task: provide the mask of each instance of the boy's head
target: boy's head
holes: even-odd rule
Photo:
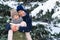
[[[10,10],[11,16],[11,17],[16,14],[18,14],[16,10],[17,9],[12,9]]]
[[[22,5],[18,5],[16,11],[17,9],[18,14],[22,17],[26,15],[25,9],[24,9]]]
[[[12,9],[10,10],[11,16],[13,19],[18,19],[19,18],[18,11],[17,13],[16,9]]]

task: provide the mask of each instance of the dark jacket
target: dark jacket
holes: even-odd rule
[[[24,9],[22,5],[18,5],[16,11],[17,9],[17,12],[21,10],[25,11],[26,15],[27,16],[21,17],[23,18],[23,22],[24,20],[27,24],[27,27],[20,27],[19,30],[21,32],[29,32],[31,30],[32,26],[32,18],[30,17],[28,12]]]
[[[32,17],[28,15],[30,14],[25,11],[26,12],[26,16],[22,17],[23,18],[23,22],[24,20],[27,24],[27,27],[21,27],[20,25],[19,31],[22,32],[27,32],[31,31],[32,25]]]

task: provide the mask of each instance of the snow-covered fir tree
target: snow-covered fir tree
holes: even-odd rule
[[[0,27],[1,29],[0,29],[0,40],[6,40],[7,35],[4,35],[2,36],[1,33],[5,29],[5,23],[6,23],[7,18],[10,18],[8,17],[9,15],[7,13],[9,13],[9,11],[8,10],[10,10],[10,8],[15,8],[16,9],[16,7],[18,5],[18,3],[23,2],[22,6],[23,5],[23,7],[25,7],[26,10],[30,13],[30,15],[32,15],[32,25],[34,26],[32,27],[31,35],[33,40],[60,40],[60,0],[30,0],[29,2],[28,0],[1,0],[1,2],[0,2],[0,23],[4,25],[0,25]],[[26,5],[23,3],[26,1],[29,3],[27,4]],[[32,3],[31,1],[33,1]],[[9,2],[11,2],[11,4]],[[2,11],[4,11],[3,13]],[[4,19],[3,21],[2,19]],[[12,7],[12,6],[14,6]],[[13,2],[13,3],[12,3]],[[8,4],[7,3],[8,3]],[[6,14],[6,15],[5,15]],[[2,16],[1,15],[2,15]]]

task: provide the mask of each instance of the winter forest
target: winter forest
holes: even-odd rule
[[[0,0],[0,40],[7,40],[7,34],[6,32],[3,36],[2,33],[4,31],[6,23],[9,22],[10,18],[10,11],[9,13],[10,9],[11,9],[14,8],[15,10],[18,5],[22,5],[27,11],[27,13],[28,11],[31,17],[32,15],[32,29],[31,33],[30,33],[33,40],[60,40],[60,0]]]

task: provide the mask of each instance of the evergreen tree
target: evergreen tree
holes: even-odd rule
[[[31,33],[33,40],[47,40],[51,38],[52,37],[48,37],[52,35],[51,34],[47,29],[49,29],[43,25],[38,24],[35,26],[33,26],[33,28],[31,32]]]
[[[0,4],[0,40],[7,40],[7,33],[6,35],[2,35],[3,30],[4,31],[7,19],[8,19],[7,16],[10,16],[9,11],[11,8],[10,7],[6,5]]]

